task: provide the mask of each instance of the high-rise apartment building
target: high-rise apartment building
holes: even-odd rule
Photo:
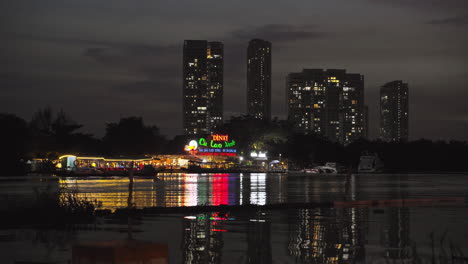
[[[369,136],[369,109],[368,105],[365,105],[364,108],[364,129],[363,138],[368,138]]]
[[[365,135],[364,96],[364,76],[359,74],[348,74],[345,70],[327,69],[329,70],[317,69],[305,69],[301,72],[297,73],[290,73],[287,77],[286,89],[288,110],[288,118],[293,124],[297,131],[304,133],[315,133],[320,134],[335,142],[349,143]]]
[[[208,99],[209,129],[211,133],[215,127],[220,126],[223,122],[223,83],[224,61],[223,44],[220,42],[208,42],[207,57],[208,79],[208,89],[207,91],[208,95]]]
[[[360,74],[345,74],[340,92],[340,104],[341,106],[340,113],[343,130],[341,139],[343,143],[350,143],[360,138],[367,138],[367,132],[366,107],[364,103],[364,76]]]
[[[380,88],[380,120],[381,124],[380,129],[380,135],[383,140],[388,141],[393,141],[408,140],[409,130],[409,95],[408,84],[399,80],[387,83]]]
[[[213,131],[214,128],[222,123],[223,119],[223,44],[220,42],[209,42],[205,40],[185,40],[183,51],[183,125],[185,134],[207,134]]]
[[[259,39],[254,39],[249,42],[247,53],[247,110],[248,114],[258,119],[265,120],[270,120],[271,116],[271,47],[271,43],[267,41]]]

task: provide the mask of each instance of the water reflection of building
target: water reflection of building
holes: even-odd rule
[[[358,245],[352,249],[356,261],[366,261],[365,243],[367,242],[366,236],[369,231],[369,208],[365,207],[361,208],[352,207],[338,211],[344,215],[343,219],[349,223],[344,225],[347,234],[352,245]],[[357,190],[365,189],[362,185],[368,184],[365,180],[363,182],[360,177],[353,174],[346,178],[345,187],[345,200],[350,201],[366,200],[365,194]]]
[[[227,231],[223,229],[222,221],[227,220],[227,216],[219,213],[206,213],[202,214],[199,214],[195,216],[189,216],[185,217],[184,225],[183,250],[184,251],[183,255],[184,263],[221,263],[221,251],[224,243],[222,233]]]
[[[386,209],[385,210],[385,215],[386,221],[384,221],[385,225],[383,229],[384,230],[383,239],[383,244],[386,248],[385,253],[385,257],[398,260],[402,260],[411,258],[410,226],[410,215],[408,207],[391,207]],[[395,179],[391,179],[396,183],[395,187],[391,189],[390,194],[392,199],[408,199],[408,185],[407,187],[408,180],[407,176],[399,176]]]
[[[287,202],[287,177],[283,175],[275,175],[264,173],[253,173],[249,174],[240,174],[238,186],[239,186],[239,195],[238,199],[240,204],[252,204],[261,205],[279,203],[283,203]]]
[[[250,174],[250,204],[263,205],[267,204],[266,203],[266,180],[267,176],[266,173],[254,173]]]
[[[247,248],[248,263],[262,264],[263,263],[272,263],[271,236],[271,222],[266,219],[265,214],[261,212],[257,212],[255,216],[249,219],[247,234],[247,242],[248,250]]]
[[[355,214],[349,209],[316,208],[318,209],[302,209],[298,210],[296,215],[291,215],[290,237],[290,241],[288,246],[289,254],[299,259],[305,263],[354,263],[364,258],[364,234],[362,226],[362,219],[359,219],[358,214]]]
[[[409,208],[401,207],[388,208],[388,224],[385,229],[384,242],[384,246],[386,247],[385,256],[391,259],[402,260],[411,258],[410,230],[409,221]]]

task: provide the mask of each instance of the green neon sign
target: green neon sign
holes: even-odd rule
[[[209,146],[212,148],[230,148],[235,146],[236,144],[235,140],[231,140],[230,142],[226,141],[221,141],[210,140],[210,142]],[[208,145],[208,141],[204,138],[200,138],[198,142],[199,145],[207,147]]]
[[[202,146],[207,146],[207,142],[206,139],[202,138],[200,138],[199,141],[199,145]]]

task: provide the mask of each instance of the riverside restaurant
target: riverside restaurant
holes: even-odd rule
[[[184,148],[185,155],[158,155],[139,157],[109,157],[91,156],[63,155],[53,162],[59,174],[70,175],[126,175],[132,166],[134,174],[154,175],[158,172],[237,172],[244,170],[253,171],[264,171],[275,170],[280,164],[283,171],[284,163],[276,160],[269,163],[265,152],[255,150],[245,157],[241,156],[237,148],[237,142],[228,135],[218,134],[203,137],[193,138],[189,139]]]
[[[125,174],[133,164],[133,168],[137,173],[145,171],[154,170],[156,167],[156,163],[158,159],[153,157],[115,158],[98,157],[88,156],[62,155],[54,163],[58,172],[66,174],[109,174]]]
[[[182,172],[202,170],[220,170],[220,171],[233,169],[237,164],[237,160],[232,159],[232,157],[220,156],[205,156],[201,157],[196,155],[158,155],[146,157],[113,158],[105,157],[83,156],[69,155],[63,155],[54,162],[56,170],[59,174],[86,175],[123,175],[127,174],[133,163],[133,170],[136,175],[141,174],[151,175],[157,172]]]

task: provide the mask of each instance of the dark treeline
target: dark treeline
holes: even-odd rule
[[[348,168],[356,169],[361,155],[365,153],[377,154],[384,164],[386,172],[459,172],[466,171],[466,164],[468,157],[468,143],[458,141],[439,141],[435,142],[423,139],[410,142],[385,142],[378,140],[370,141],[362,139],[345,146],[327,140],[319,135],[303,135],[294,133],[290,123],[275,119],[270,122],[259,121],[248,116],[233,117],[215,132],[229,134],[231,138],[236,140],[239,154],[247,157],[252,150],[267,151],[270,158],[280,157],[289,160],[291,167],[301,168],[324,164],[326,162],[337,162]],[[6,175],[24,174],[24,161],[34,158],[54,159],[63,154],[92,155],[100,155],[112,157],[153,155],[158,154],[184,154],[183,147],[192,136],[177,136],[171,141],[161,134],[158,127],[146,125],[141,117],[123,117],[118,122],[106,124],[104,137],[100,138],[78,131],[83,127],[61,110],[55,112],[50,108],[37,110],[29,122],[12,114],[0,113],[1,135],[2,144],[1,151],[1,174]]]

